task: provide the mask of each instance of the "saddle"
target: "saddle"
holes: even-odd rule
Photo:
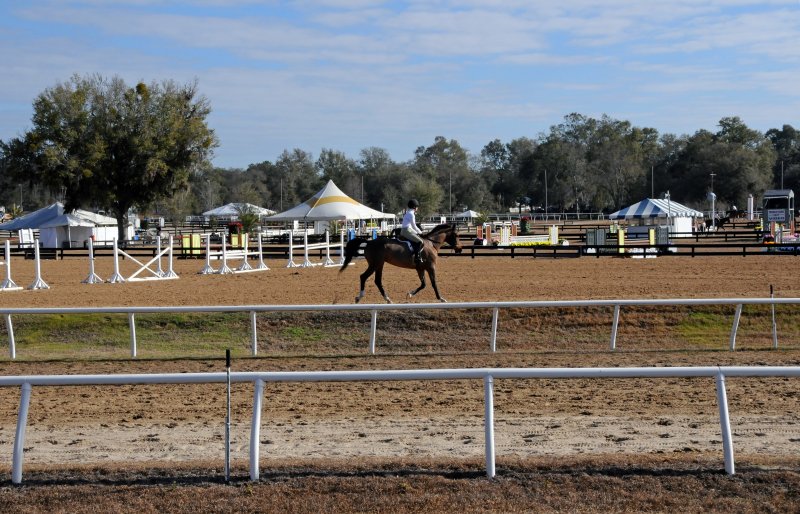
[[[424,245],[412,241],[406,238],[401,235],[400,229],[394,229],[391,234],[390,239],[395,241],[399,244],[405,244],[411,253],[414,254],[416,250],[415,246],[419,245],[421,250]]]

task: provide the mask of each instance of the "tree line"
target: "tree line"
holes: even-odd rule
[[[206,122],[211,106],[194,83],[182,85],[170,82],[129,87],[119,78],[106,79],[97,75],[70,79],[44,91],[33,101],[33,128],[16,138],[0,142],[0,205],[24,203],[27,211],[61,198],[68,207],[104,209],[121,221],[131,208],[178,219],[230,202],[246,202],[281,211],[307,199],[330,179],[355,200],[388,212],[399,212],[411,197],[421,200],[423,215],[457,212],[468,209],[484,212],[505,212],[521,206],[534,211],[569,212],[611,212],[647,197],[662,197],[668,191],[672,200],[707,211],[707,195],[713,189],[719,209],[745,205],[749,194],[758,200],[766,189],[800,187],[800,133],[789,124],[760,133],[735,116],[720,119],[716,132],[702,129],[691,135],[659,134],[658,130],[604,115],[598,119],[575,113],[534,137],[490,141],[475,155],[454,140],[439,136],[428,146],[418,146],[410,160],[397,163],[383,147],[363,148],[355,159],[335,149],[322,148],[317,157],[302,149],[284,150],[275,160],[251,164],[244,168],[215,168],[210,161],[218,141]]]

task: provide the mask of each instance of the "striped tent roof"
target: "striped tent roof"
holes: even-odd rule
[[[609,215],[609,219],[631,219],[669,217],[704,217],[702,212],[692,209],[674,201],[670,201],[663,199],[646,199]]]
[[[300,220],[309,221],[332,220],[361,220],[395,218],[394,214],[381,212],[370,208],[354,200],[341,191],[331,179],[326,186],[308,200],[286,211],[267,217],[267,221],[281,221]]]

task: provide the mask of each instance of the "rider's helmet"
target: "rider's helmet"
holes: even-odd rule
[[[419,203],[418,200],[414,199],[410,199],[408,203],[408,208],[412,209],[417,208],[419,207]]]

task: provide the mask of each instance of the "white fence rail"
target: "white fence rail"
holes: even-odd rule
[[[12,482],[18,484],[22,482],[23,451],[31,391],[34,386],[134,385],[141,384],[184,384],[242,382],[254,382],[254,397],[249,449],[249,472],[251,480],[260,480],[260,439],[262,400],[265,382],[313,382],[439,380],[484,380],[484,419],[486,472],[488,477],[495,477],[494,381],[505,379],[636,378],[686,378],[707,377],[715,379],[725,469],[728,474],[735,474],[733,446],[725,382],[726,377],[800,377],[800,367],[715,367],[597,368],[492,368],[413,370],[326,371],[308,372],[254,372],[166,374],[82,375],[18,376],[0,376],[0,386],[21,386],[21,397],[12,455]]]
[[[775,305],[800,305],[800,298],[769,298],[679,299],[623,300],[536,301],[522,302],[479,302],[457,303],[325,305],[262,305],[216,306],[108,307],[45,308],[0,308],[0,316],[4,316],[9,343],[10,359],[16,359],[16,347],[12,316],[58,314],[127,314],[129,321],[131,358],[137,357],[137,344],[135,318],[136,314],[170,313],[249,312],[251,321],[250,338],[252,355],[256,357],[258,350],[257,314],[267,312],[312,311],[371,311],[371,319],[369,341],[369,352],[375,354],[378,312],[406,310],[477,309],[487,309],[493,312],[490,334],[490,351],[497,351],[497,338],[500,309],[572,308],[581,307],[608,307],[612,312],[610,350],[616,350],[620,311],[625,306],[674,306],[731,305],[735,307],[728,345],[731,351],[735,350],[738,327],[744,305],[770,305],[772,309],[772,331],[773,349],[778,347],[777,325],[775,321]]]

